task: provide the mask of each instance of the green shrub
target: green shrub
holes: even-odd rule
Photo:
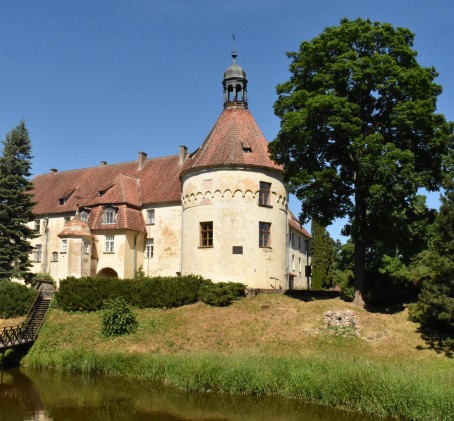
[[[199,295],[199,291],[202,286],[212,282],[195,275],[189,275],[180,277],[163,277],[132,279],[100,278],[93,277],[77,278],[70,277],[61,281],[59,290],[56,297],[58,307],[67,311],[94,311],[102,308],[107,300],[117,297],[122,297],[131,305],[141,308],[169,308],[197,302]]]
[[[353,271],[349,270],[335,270],[334,273],[335,284],[339,286],[341,290],[341,298],[345,301],[350,302],[354,300],[356,290],[354,284],[354,278]]]
[[[246,287],[243,283],[219,282],[221,283],[208,284],[204,285],[200,290],[200,298],[204,303],[215,306],[227,306],[231,304],[234,300],[240,297],[245,296],[245,291]]]
[[[130,305],[122,297],[118,297],[106,302],[105,310],[102,317],[102,332],[104,336],[118,336],[134,332],[137,328],[138,323]]]
[[[0,318],[8,318],[26,315],[30,307],[37,295],[37,291],[21,284],[7,280],[0,280]]]

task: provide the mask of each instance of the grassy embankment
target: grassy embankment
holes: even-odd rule
[[[391,315],[365,312],[337,299],[304,302],[284,296],[262,295],[241,300],[226,308],[213,308],[201,303],[169,310],[149,309],[135,311],[140,324],[137,332],[131,335],[108,339],[101,336],[101,313],[67,313],[54,309],[50,313],[38,340],[23,362],[28,366],[118,375],[148,380],[156,380],[183,390],[268,395],[297,398],[325,405],[386,416],[400,417],[413,420],[454,420],[454,361],[429,349],[416,331],[417,325],[409,321],[405,311]],[[357,312],[361,337],[340,335],[324,327],[324,313],[328,310],[352,308]]]

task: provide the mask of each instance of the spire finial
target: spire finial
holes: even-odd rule
[[[233,63],[237,63],[236,62],[237,53],[234,49],[231,54],[233,61]]]
[[[236,41],[235,34],[232,33],[233,45],[233,49],[231,54],[233,59],[233,63],[236,63],[237,52],[236,51]]]

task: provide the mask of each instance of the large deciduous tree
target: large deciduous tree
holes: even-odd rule
[[[437,75],[436,69],[423,67],[418,64],[413,46],[414,35],[407,29],[360,19],[352,21],[343,19],[338,27],[330,27],[311,41],[302,43],[298,52],[289,52],[291,79],[277,87],[278,99],[275,104],[275,113],[281,120],[281,128],[277,138],[269,145],[273,158],[285,167],[285,174],[291,190],[302,202],[301,221],[315,218],[324,225],[328,225],[336,218],[348,217],[344,233],[351,236],[355,246],[354,265],[357,305],[364,305],[363,295],[365,283],[366,253],[375,235],[395,236],[393,229],[401,224],[397,223],[396,217],[408,212],[419,188],[438,190],[444,171],[444,157],[452,146],[453,125],[445,121],[444,116],[436,113],[436,100],[442,89],[434,81]]]
[[[29,181],[31,162],[31,145],[28,132],[22,120],[19,125],[8,134],[3,142],[3,151],[0,160],[0,279],[27,278],[30,265],[29,256],[33,249],[28,240],[34,236],[33,231],[26,224],[34,219],[32,212],[33,207],[32,196],[28,193],[34,185]]]

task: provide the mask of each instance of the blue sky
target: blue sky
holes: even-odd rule
[[[230,51],[235,47],[238,52],[238,63],[247,71],[249,107],[268,141],[274,139],[279,130],[279,121],[272,111],[276,99],[275,86],[289,79],[287,51],[298,50],[300,42],[314,38],[328,26],[337,25],[341,18],[367,18],[409,28],[416,34],[415,45],[421,66],[435,66],[440,75],[437,81],[444,89],[437,106],[449,121],[454,119],[454,63],[453,46],[454,4],[451,0],[342,0],[72,0],[0,0],[0,135],[2,139],[23,117],[30,132],[34,156],[32,169],[34,174],[46,173],[51,168],[64,170],[98,165],[101,160],[113,163],[135,160],[140,150],[152,157],[176,154],[180,145],[186,145],[191,152],[201,145],[222,110],[223,100],[221,83],[224,71],[231,63]],[[342,224],[338,222],[329,228],[332,236],[338,238]],[[298,201],[293,197],[289,205],[295,214],[299,213]],[[430,194],[429,205],[438,207],[438,194]],[[236,39],[234,47],[232,32]]]

